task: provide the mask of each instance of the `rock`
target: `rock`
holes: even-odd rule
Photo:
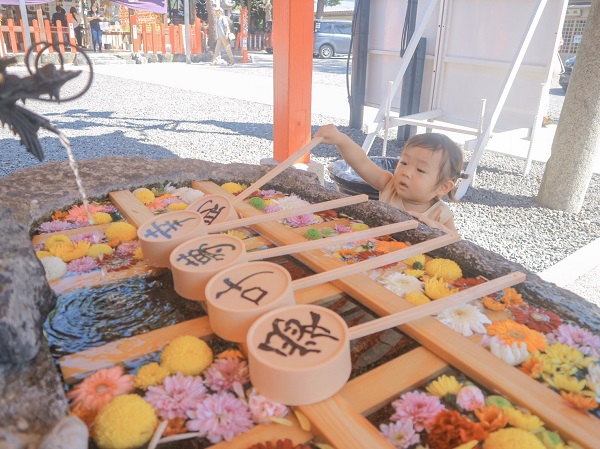
[[[135,59],[136,64],[146,64],[148,63],[148,59],[145,57],[139,57]]]
[[[148,63],[157,63],[158,61],[158,56],[155,54],[152,53],[147,55],[147,59]]]
[[[56,298],[45,280],[44,271],[32,248],[28,233],[22,225],[13,220],[10,209],[0,206],[0,235],[11,237],[4,239],[3,249],[0,253],[0,363],[23,363],[31,360],[38,352],[40,343],[43,339],[42,327],[47,315],[54,306]]]
[[[186,58],[185,54],[177,53],[178,54],[174,54],[173,57],[172,62],[186,62]]]
[[[162,56],[162,62],[168,63],[169,62],[173,62],[173,54],[171,53],[163,53]]]
[[[59,420],[48,435],[45,436],[38,449],[87,449],[88,445],[89,434],[87,426],[78,418],[74,416],[66,416]]]

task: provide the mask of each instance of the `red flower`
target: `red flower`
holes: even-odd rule
[[[550,333],[559,327],[562,323],[562,319],[555,313],[540,307],[536,307],[531,305],[524,304],[517,307],[512,308],[511,311],[514,320],[518,323],[526,326],[533,330],[544,333]]]
[[[439,413],[435,418],[428,436],[427,441],[428,446],[432,449],[445,449],[455,447],[473,440],[481,441],[488,437],[488,433],[480,423],[475,423],[469,420],[456,411],[444,410]]]

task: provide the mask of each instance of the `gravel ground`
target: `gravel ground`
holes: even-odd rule
[[[83,159],[117,155],[138,155],[156,159],[181,157],[203,159],[220,163],[238,162],[258,164],[261,159],[272,157],[272,106],[223,98],[182,89],[169,89],[167,96],[163,86],[97,74],[91,89],[83,98],[60,105],[34,102],[27,104],[36,111],[45,115],[70,137],[76,158]],[[535,201],[545,164],[534,162],[531,172],[526,178],[521,175],[524,161],[505,155],[488,152],[482,158],[478,172],[477,187],[469,190],[460,203],[452,204],[458,229],[464,237],[536,272],[553,265],[600,236],[600,175],[593,175],[582,211],[578,215],[537,207]],[[38,164],[37,160],[25,151],[4,127],[0,132],[0,176],[4,177],[17,171]],[[345,58],[331,61],[315,60],[313,82],[335,86],[345,86]],[[323,124],[334,122],[360,144],[366,137],[361,131],[347,128],[347,121],[313,114],[313,133]],[[66,160],[66,154],[56,138],[43,133],[42,143],[46,156],[45,162]],[[256,55],[254,65],[231,67],[243,73],[273,76],[268,56]],[[312,152],[312,159],[326,166],[340,157],[334,147],[319,146]],[[564,95],[556,83],[551,92],[548,116],[558,121]],[[381,154],[382,140],[376,138],[371,155]],[[388,156],[397,156],[398,150],[393,139],[388,145]],[[327,175],[326,184],[331,188],[335,187]]]

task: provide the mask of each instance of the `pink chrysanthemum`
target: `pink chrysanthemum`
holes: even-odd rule
[[[74,205],[68,212],[68,214],[65,220],[71,222],[88,223],[89,218],[88,217],[86,209],[83,205]],[[103,210],[103,207],[96,206],[89,203],[89,209],[90,215],[92,215]]]
[[[409,418],[404,420],[395,422],[388,425],[384,424],[380,424],[380,433],[396,448],[401,449],[405,449],[420,442],[420,437],[413,427],[412,420]]]
[[[253,419],[258,423],[269,423],[273,417],[278,418],[282,418],[289,412],[288,407],[278,402],[274,402],[259,394],[253,388],[248,397],[248,403]]]
[[[226,359],[218,359],[204,371],[205,384],[214,391],[221,392],[234,389],[236,384],[241,386],[250,381],[247,361],[235,358],[228,358]]]
[[[81,274],[82,273],[87,273],[99,267],[99,265],[96,259],[88,256],[86,256],[79,259],[76,259],[70,262],[67,266],[69,272]]]
[[[267,205],[263,210],[263,212],[268,213],[273,213],[281,211],[281,209],[279,206],[275,205]]]
[[[67,397],[72,400],[73,405],[81,403],[82,406],[90,410],[98,410],[111,401],[114,397],[132,392],[134,388],[133,375],[125,374],[122,366],[116,366],[112,368],[101,369],[85,379],[71,391],[67,393]]]
[[[107,214],[112,214],[117,212],[117,208],[115,206],[111,205],[103,205],[105,206],[101,206],[100,212],[109,213]]]
[[[72,237],[71,240],[72,242],[76,243],[80,241],[86,241],[92,244],[96,244],[101,243],[106,241],[106,236],[102,232],[96,231],[91,231],[89,232],[85,232]]]
[[[191,419],[187,423],[187,428],[192,431],[196,431],[202,433],[211,443],[215,444],[223,440],[230,441],[234,437],[247,431],[254,426],[249,409],[246,404],[236,397],[229,393],[220,393],[213,395],[209,395],[192,410],[188,411],[187,416]]]
[[[334,230],[339,234],[347,233],[352,231],[353,230],[349,227],[344,225],[337,224],[334,226]]]
[[[134,240],[132,241],[124,242],[119,245],[117,249],[117,253],[124,256],[132,256],[135,251],[139,248],[140,248],[140,241],[138,240]]]
[[[319,222],[313,214],[305,214],[291,217],[286,220],[286,224],[294,228],[308,226]]]
[[[66,230],[72,229],[73,227],[72,223],[62,221],[54,220],[55,221],[45,222],[39,226],[38,231],[41,233],[60,232]]]
[[[467,411],[473,411],[477,409],[482,408],[485,404],[485,399],[483,394],[481,390],[477,387],[473,385],[467,385],[459,390],[457,394],[456,401],[459,406],[463,409]]]
[[[430,425],[433,423],[435,416],[445,408],[437,396],[432,396],[420,391],[408,392],[402,395],[399,399],[391,403],[396,412],[390,419],[393,421],[403,421],[407,418],[410,418],[414,424],[414,428],[418,433],[425,429],[429,430]]]
[[[149,386],[144,399],[150,403],[160,417],[164,419],[187,418],[187,412],[194,409],[206,396],[207,391],[200,377],[194,376],[185,376],[180,372],[175,375],[167,377],[160,386]]]
[[[262,197],[270,197],[280,193],[275,190],[271,189],[269,190],[261,190],[260,193]]]
[[[575,347],[585,355],[595,357],[600,357],[600,337],[585,329],[576,325],[562,324],[550,334],[547,334],[547,338],[548,344],[553,344],[558,342],[570,346]]]

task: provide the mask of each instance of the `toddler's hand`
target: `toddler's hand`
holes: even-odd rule
[[[343,135],[337,128],[334,124],[328,124],[330,125],[325,125],[319,128],[319,130],[315,133],[314,137],[321,137],[324,139],[323,142],[325,144],[334,145],[338,145]]]

